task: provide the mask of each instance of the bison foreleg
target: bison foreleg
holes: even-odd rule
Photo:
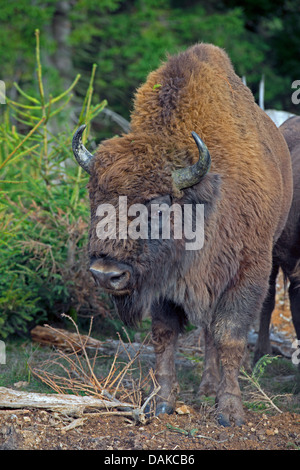
[[[154,306],[152,310],[152,339],[156,356],[155,373],[155,377],[160,389],[152,405],[154,407],[156,416],[162,413],[171,413],[174,411],[176,398],[179,387],[176,377],[175,364],[175,355],[178,335],[186,319],[185,314],[176,307],[169,304],[164,301],[162,304]]]
[[[222,370],[221,379],[217,393],[216,402],[218,406],[218,423],[224,426],[231,426],[231,420],[237,425],[242,425],[244,421],[244,415],[240,389],[238,381],[238,377],[240,368],[243,358],[246,345],[246,340],[241,338],[237,339],[229,335],[225,335],[217,346]]]
[[[174,332],[167,329],[162,325],[157,322],[152,330],[154,347],[156,355],[155,376],[157,382],[160,387],[156,401],[156,405],[155,414],[166,413],[171,414],[174,410],[176,397],[178,392],[178,384],[176,379],[175,362],[175,354],[177,339],[177,334]]]

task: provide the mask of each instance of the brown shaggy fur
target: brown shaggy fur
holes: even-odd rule
[[[169,59],[160,68],[150,74],[145,84],[137,90],[132,116],[130,134],[104,141],[99,147],[94,160],[89,187],[91,206],[91,223],[89,249],[91,259],[110,259],[129,264],[133,269],[129,294],[115,298],[118,310],[125,322],[132,323],[151,310],[154,319],[165,316],[166,330],[169,323],[176,332],[188,317],[192,322],[204,324],[217,349],[223,369],[218,395],[221,423],[227,425],[230,418],[241,422],[241,404],[236,379],[248,328],[253,316],[260,311],[267,289],[272,260],[272,249],[284,226],[291,203],[292,183],[290,157],[286,143],[274,124],[256,104],[250,91],[235,73],[228,57],[224,51],[212,45],[198,44]],[[137,240],[98,240],[96,233],[96,209],[99,204],[109,202],[117,207],[119,195],[128,196],[128,205],[136,202],[145,203],[157,197],[168,195],[177,203],[205,203],[205,240],[203,250],[186,252],[182,240],[145,241]],[[180,191],[174,186],[171,174],[172,170],[192,164],[198,160],[197,148],[191,136],[192,131],[198,133],[208,147],[212,160],[211,171],[195,187]],[[169,361],[163,359],[157,366],[159,375]],[[169,306],[162,308],[164,302]]]
[[[230,284],[232,288],[246,276],[255,280],[267,278],[271,265],[271,252],[273,243],[279,236],[284,226],[291,200],[291,172],[288,152],[284,141],[273,123],[255,103],[250,91],[235,74],[226,53],[213,45],[199,44],[180,54],[171,58],[160,68],[150,74],[146,83],[137,91],[131,124],[132,132],[120,138],[113,138],[103,143],[98,149],[90,184],[92,219],[90,250],[91,256],[114,252],[114,257],[121,261],[131,258],[131,253],[137,245],[136,241],[127,240],[126,253],[120,241],[103,243],[97,239],[94,223],[98,221],[94,214],[98,204],[106,202],[117,205],[119,195],[128,196],[128,204],[148,201],[160,195],[171,194],[175,201],[182,195],[172,185],[171,170],[197,161],[197,149],[191,135],[191,130],[197,132],[207,145],[212,159],[211,173],[220,175],[222,179],[220,199],[210,227],[207,227],[205,250],[201,254],[201,278],[195,279],[194,264],[186,275],[185,283],[200,293],[199,300],[205,310],[209,307],[206,286],[211,286],[217,299],[222,291]],[[162,86],[155,88],[156,83]]]

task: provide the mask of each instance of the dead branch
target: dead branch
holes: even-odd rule
[[[45,409],[52,411],[57,411],[65,414],[75,416],[73,415],[81,416],[86,409],[107,409],[120,407],[120,403],[117,399],[116,401],[97,398],[90,396],[82,396],[54,394],[45,394],[29,392],[19,391],[3,387],[0,387],[0,409],[6,408],[15,409],[24,408],[28,409],[32,408]],[[130,403],[122,403],[122,406],[130,409],[134,409],[134,405]]]
[[[89,336],[81,335],[77,333],[73,333],[63,329],[53,328],[48,325],[43,326],[36,326],[31,332],[31,336],[33,341],[43,345],[54,346],[65,351],[69,352],[74,350],[81,351],[83,343],[85,348],[90,349],[104,351],[103,342],[97,340]]]
[[[112,340],[100,341],[88,336],[77,333],[73,333],[67,330],[54,328],[48,325],[43,326],[36,326],[31,332],[32,340],[42,345],[53,346],[66,352],[78,352],[82,351],[82,344],[87,351],[97,351],[100,353],[110,356],[114,356],[120,347],[120,340]],[[141,348],[141,344],[136,342],[130,342],[126,343],[123,343],[120,354],[125,357],[132,356]],[[146,359],[149,358],[154,360],[154,354],[153,347],[150,345],[144,344],[141,352]]]
[[[57,350],[45,361],[37,367],[29,363],[28,365],[32,373],[59,394],[51,396],[51,400],[47,402],[49,395],[45,395],[46,403],[40,394],[35,401],[30,393],[29,402],[27,394],[18,397],[19,406],[44,407],[48,409],[56,409],[69,414],[68,405],[64,400],[65,396],[69,402],[70,397],[74,398],[75,403],[71,402],[71,413],[82,414],[86,407],[101,409],[96,414],[115,414],[131,417],[136,421],[146,423],[145,408],[149,402],[159,391],[152,368],[143,379],[141,375],[142,368],[139,359],[140,353],[145,346],[146,338],[142,344],[138,343],[134,347],[127,334],[128,343],[124,343],[119,335],[118,345],[114,352],[112,364],[106,377],[98,378],[95,372],[96,359],[103,359],[97,356],[98,352],[103,352],[103,343],[90,337],[92,325],[92,319],[88,335],[81,335],[75,322],[70,317],[63,315],[73,323],[76,333],[71,333],[66,330],[55,329],[48,325],[44,327],[36,327],[32,332],[32,338],[42,344],[54,344]],[[142,386],[148,385],[152,381],[152,392],[142,405]],[[140,370],[140,377],[137,382],[132,375],[133,370]],[[92,360],[87,353],[88,348],[93,349],[95,353]],[[125,353],[126,361],[120,362],[119,357],[121,351]],[[58,402],[53,403],[52,397],[60,397]],[[67,395],[71,391],[73,395]],[[14,390],[9,393],[14,394]]]
[[[82,351],[82,343],[87,351],[97,351],[103,355],[112,356],[116,355],[128,358],[134,356],[139,349],[139,357],[144,360],[154,364],[155,360],[155,356],[153,347],[150,342],[148,344],[144,342],[142,349],[141,344],[137,342],[131,342],[123,343],[120,349],[120,341],[111,339],[100,341],[89,336],[81,335],[77,333],[73,333],[63,329],[53,328],[48,325],[43,326],[38,326],[31,330],[31,336],[33,341],[46,346],[52,346],[66,352],[74,351],[78,352]],[[192,346],[185,340],[178,347],[179,352],[176,356],[176,362],[184,363],[191,365],[190,361],[185,359],[180,353],[181,351],[195,353],[202,353],[202,348]]]

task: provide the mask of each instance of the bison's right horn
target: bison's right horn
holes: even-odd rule
[[[192,134],[199,151],[199,158],[198,162],[193,165],[173,171],[172,175],[175,186],[179,189],[184,189],[192,186],[198,183],[201,179],[209,170],[211,163],[211,158],[208,150],[206,146],[199,136],[193,131]]]
[[[86,127],[86,125],[81,125],[77,130],[74,135],[72,141],[72,149],[75,157],[80,166],[89,174],[90,174],[90,170],[92,159],[93,161],[93,156],[84,146],[81,139],[83,132]]]

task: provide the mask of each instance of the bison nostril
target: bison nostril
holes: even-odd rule
[[[129,280],[130,275],[128,271],[124,272],[122,272],[117,274],[113,273],[113,274],[110,278],[110,283],[115,286],[117,287],[117,286],[126,282]]]
[[[111,276],[111,280],[114,281],[118,281],[122,279],[123,279],[128,276],[129,273],[125,272],[115,275]]]
[[[120,270],[115,266],[100,265],[99,261],[96,266],[96,262],[89,268],[97,284],[101,286],[106,289],[111,290],[117,291],[124,290],[128,285],[130,278],[130,266],[128,269]]]

